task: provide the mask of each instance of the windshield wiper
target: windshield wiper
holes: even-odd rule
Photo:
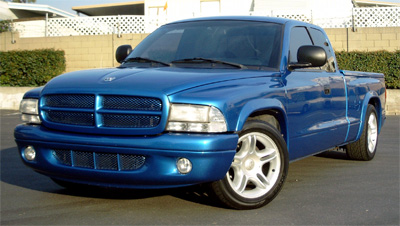
[[[247,67],[241,64],[229,62],[217,60],[205,58],[197,57],[195,58],[190,58],[175,60],[171,62],[171,64],[180,63],[201,63],[206,62],[218,64],[222,64],[232,66],[243,69],[247,69]]]
[[[163,62],[147,58],[139,57],[134,57],[132,58],[128,58],[122,62],[125,62],[123,63],[132,62],[140,62],[138,63],[144,62],[155,63],[160,64],[166,66],[171,66],[170,64]]]

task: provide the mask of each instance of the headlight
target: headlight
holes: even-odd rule
[[[23,99],[20,104],[20,111],[22,114],[21,118],[23,122],[35,124],[40,124],[41,122],[39,115],[38,104],[38,100],[36,99]]]
[[[185,104],[172,104],[168,123],[166,130],[170,131],[191,132],[206,132],[211,133],[226,132],[227,128],[225,119],[222,113],[216,108],[212,106],[193,105]]]

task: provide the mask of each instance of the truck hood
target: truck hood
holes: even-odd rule
[[[171,95],[181,91],[209,84],[232,80],[256,77],[274,76],[278,76],[279,72],[260,71],[233,69],[193,69],[183,68],[167,67],[165,68],[121,68],[99,69],[87,70],[68,73],[59,76],[51,80],[43,89],[43,93],[69,93],[73,92],[84,93],[115,93],[126,94],[145,95],[157,93],[167,95]]]

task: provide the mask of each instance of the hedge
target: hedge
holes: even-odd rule
[[[64,72],[66,67],[65,54],[63,50],[45,49],[40,50],[13,51],[5,52],[0,52],[0,86],[14,86],[18,87],[23,86],[31,86],[35,87],[44,85],[52,78]]]
[[[339,68],[343,70],[361,71],[370,72],[376,72],[385,74],[386,87],[390,89],[400,89],[400,49],[395,52],[380,51],[370,52],[361,52],[357,51],[351,52],[336,52],[336,56],[338,63]]]
[[[18,51],[0,52],[0,86],[41,86],[45,84],[52,78],[64,72],[66,67],[65,58],[65,54],[63,50],[43,49],[44,50],[22,51]],[[343,70],[348,70],[385,73],[386,87],[392,89],[400,89],[400,50],[394,52],[381,51],[371,52],[361,52],[357,51],[351,52],[336,52],[336,56],[339,68]]]

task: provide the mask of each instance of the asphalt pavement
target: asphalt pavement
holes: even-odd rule
[[[0,225],[399,225],[400,202],[399,187],[399,138],[400,116],[389,116],[379,138],[377,154],[373,160],[368,162],[348,160],[344,152],[327,152],[295,162],[290,164],[288,177],[283,189],[276,199],[263,208],[245,211],[232,210],[220,206],[204,193],[204,189],[197,186],[188,188],[152,190],[90,189],[78,192],[69,191],[59,186],[46,177],[35,172],[24,165],[19,157],[13,135],[13,129],[20,122],[19,115],[16,111],[1,110],[1,156],[1,218]]]

